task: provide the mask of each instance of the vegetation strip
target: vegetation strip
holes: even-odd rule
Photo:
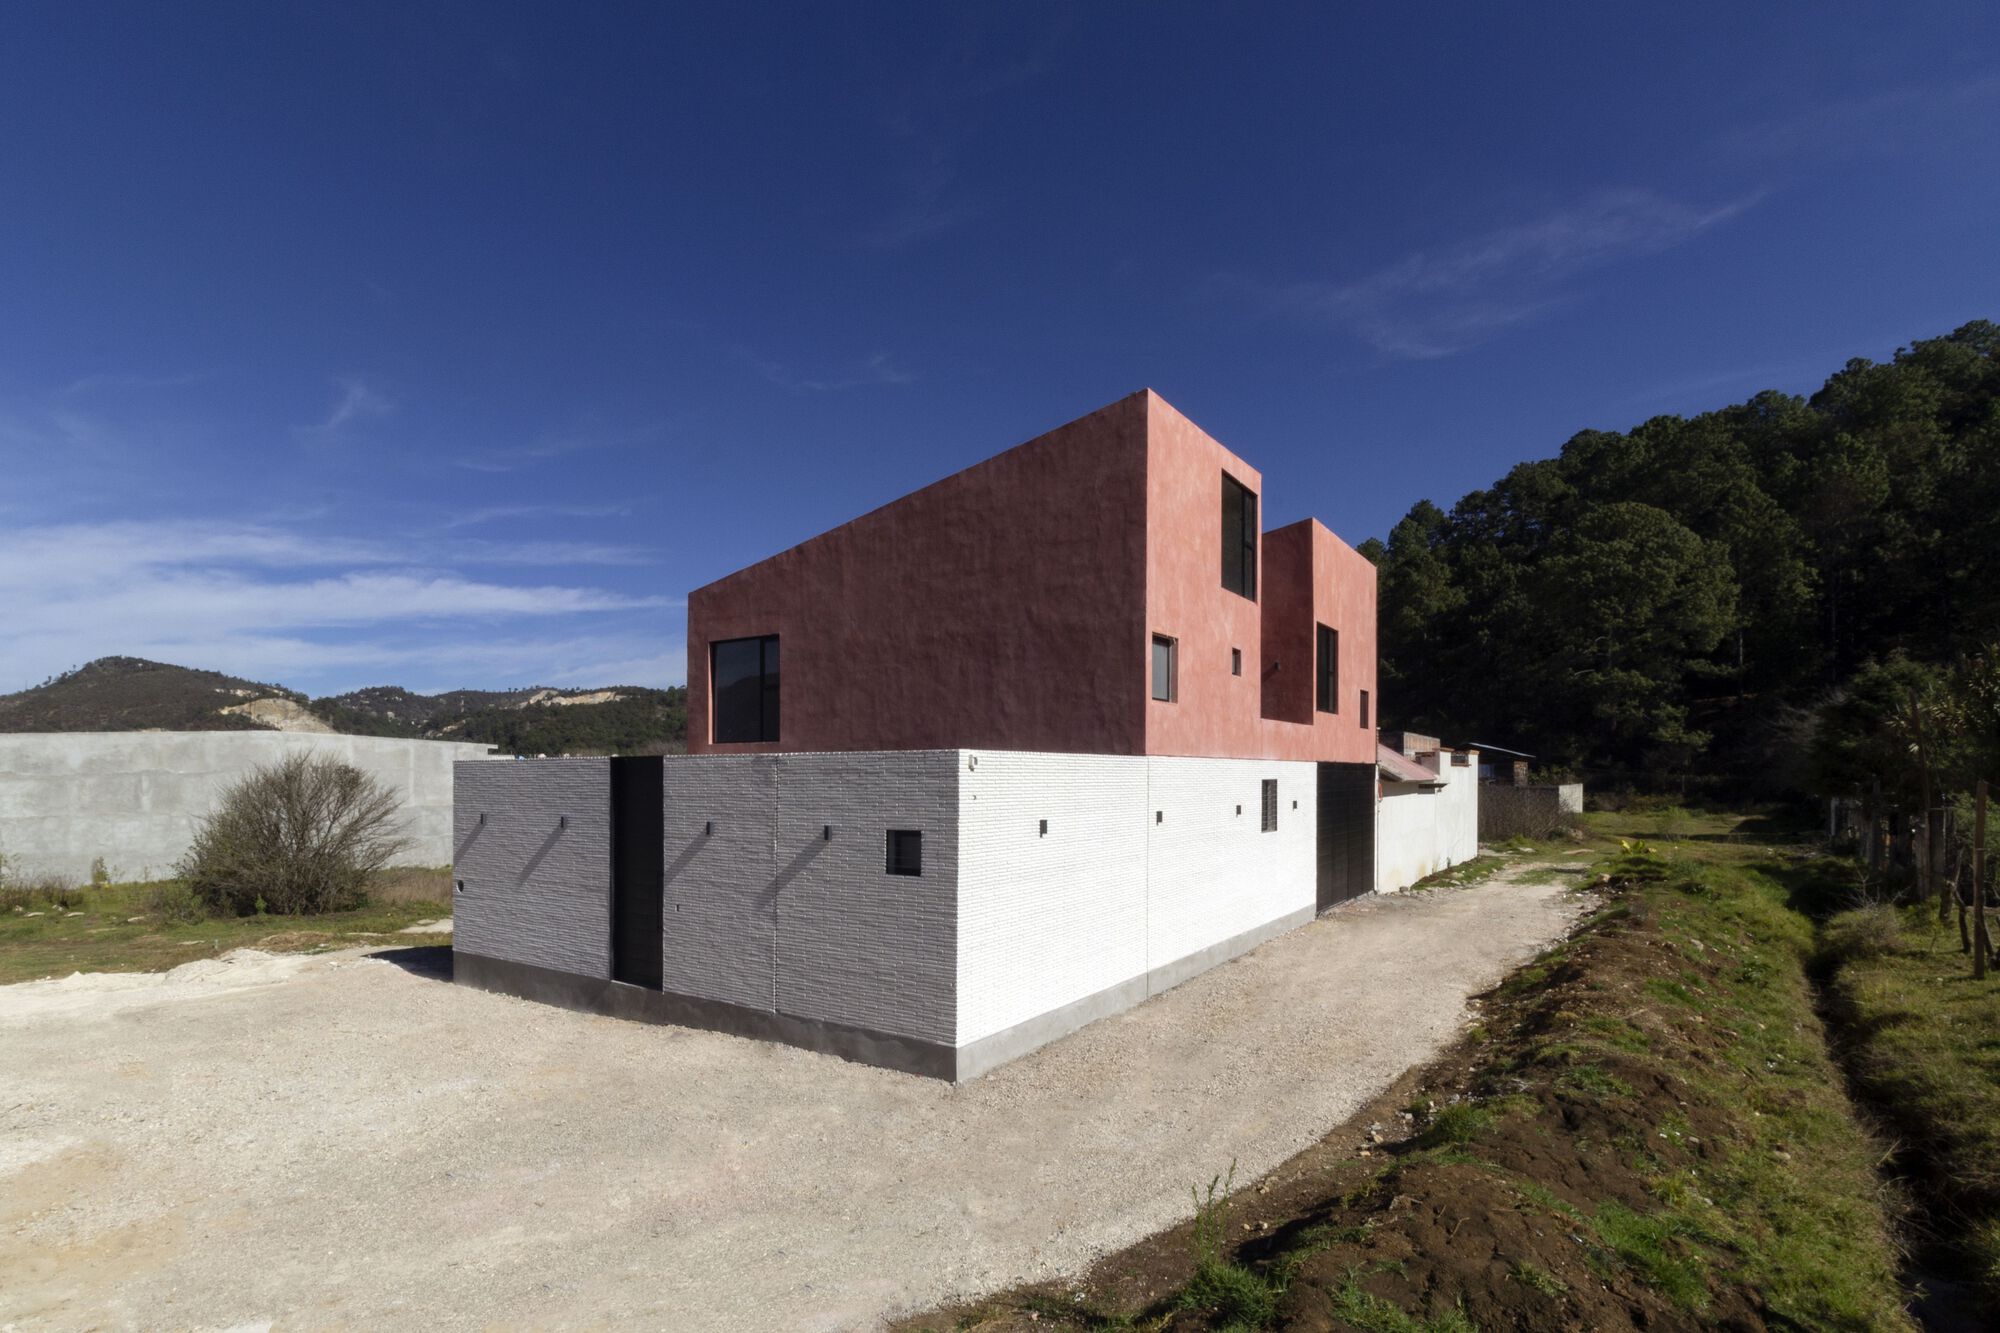
[[[1902,908],[1879,905],[1849,911],[1828,922],[1823,949],[1829,1013],[1845,1036],[1848,1066],[1857,1089],[1898,1137],[1894,1166],[1908,1178],[1918,1208],[1919,1259],[1934,1286],[1939,1276],[1973,1284],[1989,1318],[2000,1320],[2000,987],[1973,979],[1955,924],[1941,924],[1928,904]]]
[[[1488,996],[1484,1020],[1450,1055],[1392,1091],[1403,1106],[1385,1100],[1253,1188],[1230,1194],[1228,1175],[1196,1198],[1194,1220],[1103,1261],[1078,1285],[1032,1287],[906,1322],[906,1328],[1342,1329],[1437,1333],[1478,1328],[1907,1328],[1891,1195],[1875,1170],[1883,1150],[1855,1118],[1815,1009],[1813,922],[1789,903],[1841,875],[1838,864],[1807,850],[1722,838],[1740,824],[1678,817],[1699,837],[1661,849],[1631,842],[1599,867],[1614,877],[1603,906],[1578,934]],[[1660,822],[1630,815],[1593,817],[1599,831],[1643,832]]]

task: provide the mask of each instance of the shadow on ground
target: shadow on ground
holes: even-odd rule
[[[415,946],[386,948],[370,952],[367,957],[391,963],[411,974],[425,979],[449,982],[453,979],[453,953],[450,946]]]

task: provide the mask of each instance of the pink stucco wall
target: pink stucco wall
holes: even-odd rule
[[[1365,689],[1375,691],[1375,570],[1364,558],[1312,519],[1262,535],[1256,602],[1221,586],[1221,492],[1224,472],[1263,496],[1262,475],[1157,396],[1149,394],[1147,632],[1178,639],[1181,688],[1174,702],[1147,701],[1146,752],[1153,754],[1373,762],[1375,734],[1358,726],[1357,690]],[[1318,714],[1313,707],[1313,631],[1318,622],[1340,630],[1342,705],[1340,714]],[[1243,675],[1231,675],[1231,648],[1243,651]]]
[[[1147,394],[1126,398],[697,591],[688,600],[689,751],[836,750],[970,747],[1124,754],[1143,752],[1145,500]],[[780,635],[780,742],[717,746],[710,742],[708,681],[711,641],[773,633]]]
[[[971,748],[1373,762],[1375,733],[1358,725],[1358,690],[1375,691],[1375,575],[1368,561],[1311,519],[1262,536],[1256,601],[1221,586],[1221,490],[1224,471],[1263,497],[1263,476],[1150,391],[1143,391],[695,592],[689,600],[689,750],[697,751]],[[709,739],[709,643],[771,633],[780,635],[782,718],[778,743],[716,746]],[[1316,622],[1341,630],[1341,712],[1321,715],[1313,709],[1313,633]],[[1178,693],[1170,703],[1150,699],[1151,641],[1157,632],[1178,641]],[[1242,651],[1243,674],[1231,673],[1231,648]]]

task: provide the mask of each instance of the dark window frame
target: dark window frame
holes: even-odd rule
[[[885,874],[904,877],[922,877],[922,830],[900,829],[888,829],[885,838]]]
[[[1315,640],[1316,662],[1316,711],[1338,715],[1339,675],[1339,630],[1317,623]]]
[[[777,742],[780,738],[780,670],[779,635],[769,634],[710,641],[709,710],[710,739],[712,744],[752,744]],[[755,643],[758,650],[757,687],[757,717],[753,735],[739,735],[734,724],[728,728],[729,735],[725,736],[717,682],[719,658],[721,651]]]
[[[1221,490],[1221,581],[1224,588],[1255,602],[1257,598],[1259,524],[1257,492],[1223,471]]]
[[[1149,694],[1153,701],[1170,703],[1178,701],[1178,640],[1168,635],[1156,633],[1151,636],[1151,645],[1149,653]],[[1162,695],[1159,664],[1159,652],[1163,647],[1166,651],[1166,693]]]

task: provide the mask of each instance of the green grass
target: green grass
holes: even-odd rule
[[[1477,1325],[1456,1305],[1437,1315],[1426,1317],[1413,1315],[1394,1303],[1366,1292],[1361,1286],[1358,1274],[1350,1274],[1347,1280],[1332,1296],[1332,1311],[1335,1317],[1368,1333],[1478,1333]]]
[[[1910,1165],[1943,1179],[1948,1198],[1924,1200],[1966,1216],[1959,1225],[1962,1258],[1996,1302],[2000,1302],[2000,975],[1974,982],[1969,958],[1960,952],[1955,922],[1941,929],[1931,908],[1906,908],[1897,926],[1881,921],[1882,908],[1853,911],[1829,921],[1826,935],[1835,969],[1830,980],[1836,1003],[1854,1035],[1853,1066],[1866,1091],[1909,1141]]]
[[[1412,884],[1405,892],[1424,891],[1465,887],[1491,877],[1509,864],[1513,858],[1504,856],[1481,854],[1472,859],[1437,872]]]
[[[370,903],[356,910],[311,917],[265,915],[178,921],[163,917],[155,908],[161,885],[132,883],[68,889],[64,908],[46,901],[0,901],[0,985],[83,972],[159,971],[247,946],[275,952],[300,951],[375,943],[449,945],[449,933],[398,936],[402,927],[450,916],[450,872],[442,870],[393,871]]]

